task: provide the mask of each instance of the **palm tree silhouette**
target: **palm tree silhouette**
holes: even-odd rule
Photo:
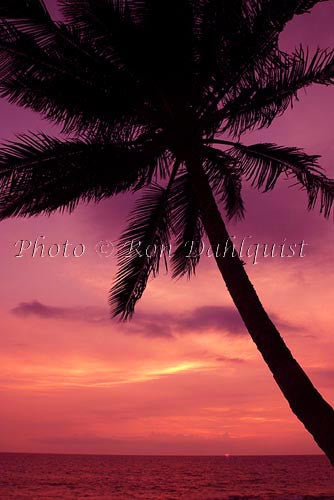
[[[0,153],[0,217],[29,216],[61,210],[73,210],[80,201],[98,201],[122,192],[132,192],[146,188],[119,243],[136,240],[148,245],[167,246],[173,237],[177,247],[171,262],[174,277],[193,274],[199,256],[186,257],[185,245],[191,240],[197,248],[204,232],[214,248],[229,237],[219,206],[228,218],[242,217],[244,213],[241,188],[244,179],[263,191],[272,190],[281,176],[289,177],[306,191],[309,210],[317,205],[326,218],[331,214],[334,197],[334,181],[327,178],[318,164],[318,157],[307,155],[303,150],[266,143],[247,146],[240,142],[241,135],[255,128],[267,127],[288,108],[301,90],[314,83],[327,85],[334,84],[334,51],[317,49],[313,55],[300,48],[290,55],[279,49],[278,39],[287,22],[320,2],[313,0],[59,0],[63,21],[53,22],[42,0],[2,0],[0,8],[0,95],[13,103],[39,112],[48,119],[61,125],[67,139],[28,133],[2,146]],[[228,252],[224,258],[216,257],[218,268],[249,332],[293,411],[328,457],[334,464],[334,410],[322,397],[294,358],[263,308],[239,258]],[[158,252],[150,258],[142,258],[136,252],[131,256],[124,247],[119,253],[120,268],[109,298],[114,315],[124,319],[131,317],[150,276],[158,273],[160,260]]]

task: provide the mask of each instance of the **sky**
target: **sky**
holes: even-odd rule
[[[121,324],[109,319],[107,296],[116,271],[115,257],[98,255],[101,241],[116,242],[133,202],[132,198],[123,196],[95,205],[82,205],[72,214],[3,221],[0,228],[0,323],[1,327],[0,372],[0,451],[30,452],[133,454],[292,454],[319,453],[318,448],[291,411],[236,312],[212,258],[203,256],[195,279],[174,281],[165,272],[150,282],[131,323]],[[282,180],[276,191],[264,195],[245,187],[246,217],[242,223],[229,223],[230,232],[238,242],[289,244],[305,242],[303,257],[260,259],[256,265],[246,258],[246,268],[264,304],[296,358],[328,401],[334,404],[333,276],[333,220],[325,221],[317,212],[307,213],[305,195]],[[301,94],[299,102],[269,128],[244,138],[250,144],[259,141],[302,147],[310,154],[320,154],[328,175],[334,177],[334,143],[333,138],[334,88],[317,86]],[[334,3],[328,1],[290,23],[281,39],[281,46],[290,51],[301,43],[311,47],[334,47]],[[57,131],[37,115],[1,101],[0,140],[11,139],[16,133],[34,130]],[[70,245],[69,256],[48,257],[47,253],[54,244],[62,245],[67,239]],[[45,256],[33,255],[34,243],[43,243]],[[31,246],[20,256],[20,240]],[[83,256],[73,257],[73,248],[80,255],[83,244],[85,248]]]

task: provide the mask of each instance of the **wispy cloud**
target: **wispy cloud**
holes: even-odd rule
[[[207,332],[208,330],[232,336],[244,336],[247,331],[236,309],[228,306],[202,306],[194,309],[183,314],[138,312],[132,322],[118,324],[118,330],[124,333],[154,338],[158,337],[173,338],[178,335]],[[107,309],[89,306],[85,307],[60,307],[47,305],[36,300],[29,302],[20,303],[11,311],[15,315],[21,317],[35,316],[44,319],[49,319],[104,324],[109,326],[111,322]],[[299,330],[298,326],[291,324],[280,319],[276,314],[272,313],[271,317],[279,328],[286,330]]]
[[[247,330],[237,310],[232,306],[204,306],[193,309],[184,314],[163,313],[158,315],[150,313],[138,313],[131,327],[131,322],[126,330],[130,333],[142,333],[146,336],[169,336],[177,334],[200,333],[204,333],[209,330],[227,335],[236,336],[240,336],[247,335]],[[278,327],[285,330],[299,330],[299,326],[291,324],[283,320],[276,313],[271,313],[270,316]]]
[[[21,302],[11,311],[15,316],[24,317],[35,316],[46,319],[56,319],[74,321],[80,321],[96,323],[104,322],[108,320],[108,311],[102,308],[87,306],[89,307],[61,307],[46,305],[36,300],[29,302]]]

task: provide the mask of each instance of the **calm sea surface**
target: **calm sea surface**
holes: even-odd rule
[[[334,472],[324,457],[317,456],[231,457],[172,457],[54,455],[13,454],[0,454],[0,499],[75,499],[118,500],[137,499],[172,500],[181,499],[192,500],[259,499],[263,500],[276,499],[292,500],[307,499],[334,499]]]

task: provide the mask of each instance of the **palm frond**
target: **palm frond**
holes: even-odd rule
[[[123,22],[134,22],[134,14],[138,9],[142,9],[145,2],[130,1],[124,0],[59,0],[59,4],[63,15],[67,23],[80,26],[83,29],[88,29],[103,30],[112,34],[112,31]]]
[[[31,75],[21,75],[13,71],[12,75],[0,81],[0,95],[10,102],[22,107],[31,109],[42,114],[47,119],[61,126],[62,132],[93,136],[107,133],[111,136],[119,130],[128,130],[129,135],[145,128],[147,122],[143,115],[142,110],[138,109],[135,95],[127,92],[127,86],[110,89],[109,95],[99,93],[98,89],[91,86],[78,92],[79,86],[76,81],[69,78],[64,78],[60,75],[54,75],[54,78],[45,79]],[[132,100],[134,108],[128,109]]]
[[[79,59],[80,63],[77,68],[81,72],[88,62],[91,64],[94,60],[97,64],[96,71],[101,70],[102,63],[106,61],[101,53],[99,53],[94,45],[94,40],[90,37],[88,32],[78,29],[77,23],[72,23],[66,24],[62,22],[55,22],[49,15],[42,0],[14,0],[12,5],[13,9],[4,9],[3,18],[21,33],[34,40],[37,45],[47,51],[49,57],[57,52],[65,59],[71,58],[74,63]],[[108,66],[104,65],[105,70]],[[11,11],[13,15],[9,15]]]
[[[173,269],[172,274],[173,278],[183,277],[185,274],[189,278],[194,274],[197,265],[200,259],[200,252],[203,230],[200,218],[200,213],[193,193],[191,179],[187,172],[183,172],[176,178],[171,190],[170,198],[171,216],[173,232],[176,239],[176,246],[172,256],[171,264]]]
[[[43,0],[2,0],[0,7],[0,18],[3,17],[9,19],[16,19],[31,18],[37,20],[44,20],[50,17]]]
[[[276,117],[284,113],[288,107],[293,105],[294,99],[298,99],[298,91],[306,88],[312,84],[330,85],[334,83],[334,50],[323,50],[319,49],[311,56],[301,48],[291,56],[285,59],[283,64],[277,64],[259,80],[252,85],[242,89],[238,96],[226,103],[224,107],[213,115],[212,119],[217,125],[221,119],[226,120],[226,128],[236,136],[254,128],[268,127]]]
[[[278,43],[278,36],[267,37],[266,33],[262,34],[253,28],[249,21],[245,26],[242,31],[237,33],[229,43],[224,44],[224,49],[221,53],[217,63],[217,68],[209,97],[205,104],[202,115],[205,118],[211,115],[211,113],[219,110],[226,96],[234,96],[239,89],[255,80],[256,74],[264,72],[273,65],[279,52]]]
[[[196,37],[196,50],[198,62],[197,66],[201,83],[207,86],[212,86],[214,91],[216,86],[224,75],[221,66],[221,60],[227,62],[227,50],[229,46],[241,32],[247,29],[248,20],[247,15],[244,11],[245,6],[243,0],[228,0],[223,2],[219,0],[207,0],[199,3],[196,19],[195,27]]]
[[[323,0],[255,0],[251,2],[243,2],[244,16],[249,22],[243,24],[242,29],[229,42],[225,48],[224,57],[218,62],[225,77],[222,81],[220,77],[212,92],[209,108],[203,113],[205,117],[212,112],[217,110],[224,97],[230,94],[235,98],[235,91],[246,86],[260,75],[262,75],[276,65],[281,53],[278,43],[279,36],[285,26],[295,15],[304,13]]]
[[[72,211],[80,201],[99,201],[104,198],[131,189],[135,190],[150,182],[163,158],[163,151],[153,145],[145,146],[121,146],[110,143],[70,140],[64,141],[41,134],[22,135],[17,142],[9,142],[0,149],[0,219],[12,216],[30,216],[42,213],[48,214],[59,209]]]
[[[291,19],[295,15],[300,15],[309,12],[315,5],[329,0],[268,0],[263,3],[265,7],[264,11],[268,17],[270,17],[272,23],[279,23],[286,22]]]
[[[128,2],[122,1],[62,0],[63,11],[68,22],[79,27],[82,32],[90,36],[93,44],[99,53],[105,54],[109,62],[136,75],[140,83],[148,85],[156,96],[166,92],[174,97],[184,97],[191,94],[190,89],[193,83],[192,75],[193,61],[193,23],[194,19],[191,0],[169,0],[169,2],[158,2],[153,0]]]
[[[313,209],[319,201],[320,212],[327,218],[330,216],[334,201],[334,180],[327,178],[317,161],[320,156],[312,155],[308,155],[301,149],[289,147],[283,147],[268,143],[250,145],[246,146],[237,143],[229,152],[239,163],[243,174],[251,183],[253,186],[266,192],[274,188],[278,179],[284,174],[288,178],[292,178],[296,181],[294,184],[299,184],[302,189],[306,190],[308,197],[308,209]]]
[[[142,45],[140,34],[135,18],[135,14],[142,6],[143,2],[128,2],[124,0],[60,0],[60,5],[66,22],[72,26],[77,26],[81,32],[90,38],[97,52],[102,55],[110,62],[114,63],[123,68],[128,67],[133,63],[139,64],[138,53],[145,48]]]
[[[208,176],[211,185],[215,193],[223,204],[227,215],[229,219],[235,218],[240,219],[244,217],[244,206],[241,193],[242,186],[241,177],[242,171],[232,156],[218,149],[207,147],[203,151],[204,157],[204,168]]]
[[[36,39],[36,34],[22,32],[12,23],[4,22],[0,25],[0,94],[14,103],[42,113],[49,119],[63,125],[63,130],[67,132],[93,132],[98,129],[109,129],[119,122],[124,126],[135,120],[139,113],[143,116],[145,98],[138,84],[125,73],[102,61],[96,61],[88,57],[83,57],[76,45],[80,43],[80,36],[65,27],[58,26],[56,30],[75,43],[75,47],[66,48],[57,37],[46,43],[44,37],[42,46]]]
[[[136,206],[130,217],[128,226],[119,241],[118,261],[119,267],[115,282],[110,292],[110,303],[114,317],[119,315],[122,320],[130,318],[133,314],[136,303],[141,297],[146,287],[150,275],[157,276],[160,266],[160,256],[162,248],[168,248],[170,235],[170,216],[168,202],[168,188],[164,188],[153,183],[146,191]]]

